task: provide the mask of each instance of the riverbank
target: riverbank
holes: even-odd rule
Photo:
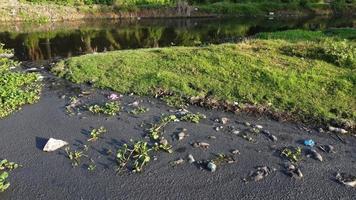
[[[37,4],[31,3],[19,3],[15,5],[0,5],[0,22],[9,22],[22,21],[44,23],[58,21],[68,21],[88,19],[112,19],[135,18],[160,18],[197,17],[241,16],[265,16],[302,17],[319,15],[321,16],[344,15],[354,15],[356,12],[356,4],[342,4],[338,5],[328,4],[308,4],[304,5],[287,3],[235,3],[219,2],[218,3],[191,5],[182,4],[184,6],[172,4],[159,6],[148,6],[122,7],[103,5],[82,5],[78,6],[60,5],[48,3]]]
[[[259,35],[260,39],[249,40],[238,44],[231,44],[213,45],[201,47],[177,47],[120,51],[87,55],[72,58],[58,63],[53,69],[55,73],[76,83],[89,83],[101,88],[108,88],[121,93],[134,93],[140,95],[169,96],[168,100],[171,104],[180,105],[185,101],[210,107],[223,107],[236,111],[242,110],[266,113],[281,119],[292,119],[315,124],[335,124],[355,130],[356,108],[353,77],[356,64],[355,59],[356,55],[354,38],[348,41],[341,40],[354,35],[355,29],[346,29],[328,32],[290,31]]]

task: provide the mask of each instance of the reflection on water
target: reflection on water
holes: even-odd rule
[[[60,57],[68,57],[87,53],[123,49],[145,48],[171,46],[189,46],[213,43],[231,42],[237,41],[243,37],[252,35],[259,32],[266,31],[273,31],[300,28],[316,30],[331,27],[355,27],[356,23],[355,19],[326,18],[290,19],[286,20],[282,19],[268,19],[264,18],[260,19],[236,18],[220,19],[157,19],[134,21],[118,21],[74,22],[59,23],[42,25],[26,24],[0,24],[0,43],[4,43],[6,47],[15,49],[16,57],[21,60],[45,60]]]

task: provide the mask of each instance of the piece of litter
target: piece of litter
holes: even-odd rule
[[[184,159],[181,158],[177,160],[171,162],[172,166],[176,166],[184,163]]]
[[[251,171],[249,175],[247,175],[249,176],[243,179],[245,182],[254,181],[256,182],[261,180],[268,176],[269,175],[274,171],[276,170],[270,168],[266,166],[262,166],[260,167],[256,167],[256,169],[255,171]]]
[[[68,143],[62,140],[54,139],[55,138],[50,138],[47,142],[43,149],[43,151],[48,152],[52,152],[57,150],[67,145],[68,145]]]
[[[228,123],[229,121],[229,119],[225,117],[221,118],[222,125],[223,123],[224,125]]]
[[[345,130],[345,129],[333,127],[331,126],[329,126],[329,131],[337,133],[345,134],[349,132]]]
[[[320,153],[318,153],[315,149],[311,149],[309,152],[309,156],[310,155],[316,160],[318,160],[322,162],[323,160],[323,158]]]
[[[263,129],[263,126],[261,125],[255,125],[255,128],[259,129]]]
[[[195,160],[193,156],[194,155],[189,154],[188,157],[188,162],[191,164],[195,162]]]
[[[324,152],[327,153],[335,153],[334,147],[331,145],[319,145],[318,148]]]
[[[194,144],[193,142],[193,147],[196,148],[200,147],[201,148],[205,149],[209,148],[210,144],[205,142],[195,142]]]
[[[305,146],[314,147],[315,143],[312,139],[307,139],[309,140],[304,140],[304,144]]]
[[[113,93],[109,95],[108,98],[110,100],[115,100],[119,99],[119,95],[118,95],[114,93]]]
[[[350,175],[351,174],[341,173],[337,173],[336,178],[339,182],[345,185],[356,188],[356,176]]]
[[[136,107],[140,106],[139,105],[139,102],[137,101],[135,101],[131,103],[130,102],[129,106]]]
[[[235,150],[231,150],[231,153],[235,155],[238,154],[240,154],[240,151],[237,149],[233,149]]]
[[[215,163],[214,162],[210,162],[207,164],[207,168],[212,172],[215,172],[217,167]]]
[[[290,164],[287,168],[287,172],[291,177],[298,178],[303,178],[303,175],[301,171],[298,167],[295,167],[295,166],[291,164],[291,166]]]

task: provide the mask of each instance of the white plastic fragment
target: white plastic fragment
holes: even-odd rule
[[[215,163],[211,162],[209,162],[207,166],[207,167],[211,172],[215,172],[217,167]]]
[[[68,143],[62,140],[51,138],[47,141],[47,142],[43,149],[43,151],[48,152],[52,152],[57,150],[63,147],[64,146],[68,145]]]

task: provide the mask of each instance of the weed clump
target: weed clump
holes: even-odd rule
[[[91,112],[95,114],[105,114],[110,116],[114,116],[117,115],[118,111],[119,113],[121,109],[121,105],[117,102],[108,102],[103,105],[99,105],[97,104],[89,106],[88,109]]]

